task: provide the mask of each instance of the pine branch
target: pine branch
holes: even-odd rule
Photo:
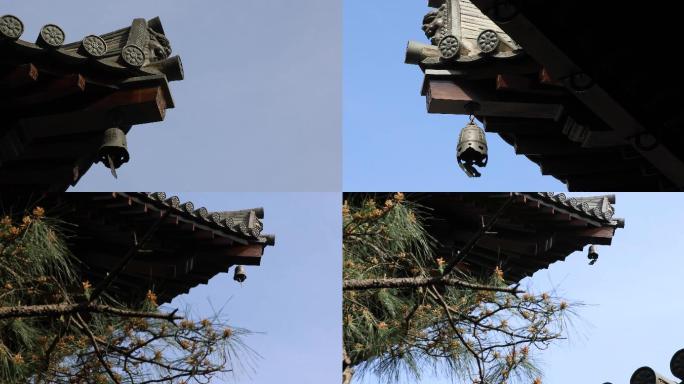
[[[145,312],[121,309],[116,308],[106,305],[100,305],[88,302],[75,304],[69,303],[7,307],[0,307],[0,319],[27,317],[54,317],[78,313],[105,313],[121,317],[136,318],[151,318],[167,320],[171,322],[182,319],[182,317],[176,315],[177,309],[170,313],[165,313]]]
[[[449,324],[461,343],[469,352],[474,358],[477,365],[478,371],[480,378],[480,383],[484,383],[484,370],[483,366],[482,361],[479,354],[473,350],[473,349],[468,343],[463,336],[456,325],[448,305],[438,290],[433,287],[434,294],[435,294],[440,304],[445,310],[445,312],[449,320]]]
[[[471,283],[461,280],[453,278],[441,277],[423,277],[401,278],[368,279],[356,280],[345,280],[343,283],[343,290],[362,290],[388,288],[414,288],[435,285],[443,285],[475,290],[482,291],[488,291],[508,293],[515,295],[524,292],[517,289],[518,285],[511,287],[498,287]]]
[[[77,324],[79,323],[83,330],[88,336],[94,349],[95,354],[103,367],[106,371],[108,375],[112,380],[116,384],[120,384],[120,380],[116,376],[115,374],[109,366],[102,353],[99,347],[94,335],[90,329],[85,321],[77,314],[78,319]]]

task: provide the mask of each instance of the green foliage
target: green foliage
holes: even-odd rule
[[[96,303],[126,314],[118,315],[106,312],[83,311],[53,315],[26,315],[0,318],[0,383],[134,383],[159,382],[178,383],[194,379],[205,382],[219,374],[229,372],[243,364],[250,365],[255,354],[241,340],[250,331],[229,327],[220,315],[198,321],[183,319],[175,322],[158,307],[155,293],[150,291],[142,302],[128,303],[117,301],[116,295],[103,295]],[[79,261],[70,253],[66,240],[69,235],[64,229],[67,224],[47,217],[41,208],[35,208],[31,213],[16,218],[5,216],[0,221],[0,312],[14,308],[22,308],[30,311],[50,305],[88,303],[93,286],[86,280],[82,280]]]
[[[37,208],[33,212],[22,217],[20,222],[16,223],[7,215],[0,220],[0,306],[7,307],[38,304],[62,301],[65,293],[62,289],[69,286],[69,282],[75,279],[74,269],[75,262],[64,242],[56,221],[46,218],[42,209]],[[47,337],[52,321],[42,322],[34,318],[0,320],[0,382],[26,382],[25,377],[38,369],[27,357],[37,347],[39,338]]]
[[[372,374],[389,383],[404,379],[417,380],[425,369],[451,376],[456,381],[467,383],[537,382],[540,373],[533,362],[532,349],[544,349],[552,341],[563,337],[566,317],[574,306],[547,294],[537,295],[466,289],[459,287],[432,286],[344,291],[343,316],[344,344],[345,352],[357,375]],[[428,212],[399,193],[377,202],[373,196],[353,196],[343,207],[344,280],[351,280],[441,276],[446,260],[435,257],[433,250],[437,244],[424,229]],[[488,279],[479,281],[457,270],[450,275],[463,281],[498,288],[508,287],[501,270],[497,268]]]

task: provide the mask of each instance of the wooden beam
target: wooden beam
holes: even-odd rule
[[[555,79],[555,78],[551,76],[547,69],[543,66],[539,72],[539,81],[540,83],[545,85],[559,87],[563,87],[563,84]]]
[[[616,228],[610,227],[594,227],[590,228],[576,229],[565,231],[558,231],[558,238],[568,242],[568,239],[573,239],[575,241],[583,241],[588,244],[605,245],[610,245]]]
[[[427,79],[432,78],[462,78],[470,80],[489,80],[493,78],[498,74],[529,75],[533,76],[540,71],[540,66],[532,59],[526,56],[519,56],[514,60],[490,60],[480,61],[477,65],[467,64],[457,67],[438,69],[426,68],[424,72]]]
[[[477,240],[477,247],[481,247],[495,252],[500,249],[502,253],[511,252],[536,255],[541,248],[545,248],[544,244],[545,242],[539,238],[535,240],[533,239],[518,239],[509,237],[493,235],[486,235]],[[458,242],[466,242],[472,238],[474,233],[459,231],[452,235],[452,239]]]
[[[513,219],[518,219],[522,223],[530,222],[530,224],[541,221],[546,222],[569,222],[573,220],[573,216],[567,213],[554,209],[553,213],[547,213],[543,210],[547,207],[542,206],[538,209],[520,209],[512,212],[510,216]]]
[[[131,260],[123,272],[124,275],[135,275],[162,278],[177,278],[190,272],[193,267],[194,261],[191,257],[181,260],[171,260],[167,257],[161,258],[157,261],[150,260],[150,256],[144,256],[148,260],[135,259]],[[115,267],[120,262],[120,258],[104,253],[91,253],[80,256],[86,263],[92,267],[101,268],[106,270]]]
[[[74,166],[57,165],[50,168],[42,168],[32,169],[28,168],[20,169],[4,169],[0,168],[0,185],[13,185],[28,186],[33,185],[60,184],[64,182],[70,175],[74,176]]]
[[[542,159],[540,167],[542,175],[553,175],[559,177],[564,177],[572,175],[599,174],[603,174],[608,177],[610,173],[626,171],[632,171],[637,175],[639,172],[639,165],[632,162],[624,161],[618,158],[614,161],[595,160],[591,158],[585,158],[579,157],[576,159]]]
[[[546,119],[522,119],[502,117],[496,117],[488,116],[483,118],[484,127],[487,132],[500,133],[519,135],[545,136],[557,134],[560,132],[560,128],[554,121]]]
[[[501,74],[497,74],[496,79],[496,90],[501,91],[509,91],[522,92],[529,91],[532,87],[532,83],[531,79],[523,76],[507,75]]]
[[[168,103],[161,86],[155,86],[146,88],[122,90],[111,94],[93,103],[83,110],[88,111],[103,111],[116,109],[125,123],[121,125],[133,125],[163,120]]]
[[[524,76],[507,74],[497,74],[496,79],[496,90],[498,91],[511,92],[523,94],[540,95],[544,96],[559,97],[565,96],[567,92],[561,89],[551,89],[539,86],[538,84],[528,77]]]
[[[49,140],[37,141],[32,143],[16,154],[17,157],[3,159],[6,161],[11,159],[15,160],[56,159],[73,158],[79,154],[85,152],[94,154],[102,143],[102,136],[99,132],[86,137],[70,138],[66,138],[58,140]]]
[[[40,73],[34,64],[30,63],[19,65],[13,69],[0,77],[0,88],[11,89],[19,88],[36,82]]]
[[[95,102],[81,111],[22,119],[16,128],[29,140],[88,132],[101,131],[116,125],[116,119],[122,125],[126,126],[149,123],[164,120],[166,101],[161,87],[150,88],[118,91]]]
[[[226,253],[226,255],[230,255],[232,257],[261,257],[263,254],[263,245],[247,245],[243,246],[234,246],[230,248]]]
[[[79,74],[73,74],[53,80],[34,90],[28,95],[15,98],[10,98],[8,104],[3,106],[3,108],[20,108],[55,101],[75,94],[84,92],[86,84],[84,77]]]
[[[499,100],[493,97],[481,97],[462,84],[457,85],[454,81],[428,79],[426,96],[428,112],[443,114],[468,114],[472,112],[466,107],[475,103],[480,106],[475,113],[479,116],[491,116],[512,117],[533,118],[557,120],[563,111],[563,106],[559,104],[536,102],[522,102]]]
[[[571,175],[567,176],[567,182],[568,190],[572,192],[593,191],[601,190],[604,191],[613,190],[638,192],[651,191],[673,191],[677,190],[675,185],[667,182],[668,181],[660,176],[645,176],[635,177],[634,172],[613,172],[609,179],[603,174],[593,174]]]
[[[226,247],[214,247],[212,249],[199,246],[196,254],[198,257],[203,258],[202,263],[208,262],[210,260],[222,264],[226,263],[248,265],[259,265],[263,252],[264,245],[255,245],[238,246]]]
[[[515,153],[519,155],[540,155],[549,156],[572,155],[576,155],[580,156],[585,154],[585,151],[578,145],[567,141],[563,141],[562,138],[535,138],[527,136],[515,136],[514,147]]]

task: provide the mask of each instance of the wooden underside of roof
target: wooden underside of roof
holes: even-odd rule
[[[100,73],[74,72],[64,67],[58,67],[44,61],[23,62],[2,56],[0,60],[0,161],[0,188],[11,187],[24,190],[61,191],[76,183],[97,159],[97,154],[105,130],[112,127],[119,127],[127,133],[131,126],[164,120],[166,108],[172,108],[173,104],[166,81],[162,76],[127,79]]]
[[[499,134],[503,140],[514,147],[516,154],[524,155],[540,166],[542,174],[552,176],[565,183],[570,191],[594,191],[601,190],[644,191],[677,190],[676,186],[645,158],[631,145],[615,135],[605,124],[554,81],[548,78],[545,70],[538,66],[534,71],[527,73],[509,73],[505,65],[501,64],[498,73],[486,78],[446,75],[427,75],[424,87],[428,112],[444,114],[467,114],[472,103],[477,103],[476,117],[483,122],[486,131]]]
[[[84,263],[83,277],[94,283],[105,277],[120,261],[134,244],[135,238],[141,238],[155,222],[162,220],[151,238],[141,249],[116,281],[112,290],[127,298],[134,298],[145,294],[149,288],[156,292],[161,302],[169,302],[173,297],[187,292],[196,285],[203,284],[219,273],[227,272],[232,265],[259,265],[266,244],[253,242],[187,219],[162,208],[158,204],[146,203],[125,194],[111,193],[61,193],[28,197],[24,195],[18,198],[3,198],[3,204],[7,205],[9,201],[15,201],[14,206],[23,208],[29,204],[43,206],[48,215],[59,218],[72,225],[68,240],[72,253]]]
[[[430,209],[427,230],[441,245],[436,255],[449,261],[455,251],[475,237],[484,223],[489,223],[501,206],[509,199],[514,200],[497,219],[491,231],[478,238],[476,244],[457,268],[476,275],[489,276],[498,265],[508,280],[518,281],[555,262],[564,260],[571,253],[582,250],[587,244],[610,245],[615,231],[615,226],[579,215],[571,210],[546,204],[542,200],[519,194],[501,193],[419,193],[406,196]]]
[[[567,183],[570,190],[672,191],[684,189],[684,115],[680,107],[684,85],[679,62],[670,56],[676,45],[669,37],[677,36],[678,12],[665,12],[658,6],[617,6],[613,3],[566,0],[551,2],[536,0],[471,0],[524,49],[526,59],[537,69],[525,72],[516,60],[481,62],[476,65],[454,64],[447,70],[426,70],[425,92],[430,112],[464,114],[466,103],[474,101],[482,107],[476,114],[487,122],[487,129],[498,133],[518,151],[540,165],[544,174],[550,174]],[[638,28],[653,20],[658,20],[658,29]]]

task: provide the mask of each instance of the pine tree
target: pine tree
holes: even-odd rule
[[[521,291],[517,285],[509,285],[498,266],[488,279],[478,280],[457,269],[445,274],[446,260],[434,256],[436,242],[425,230],[426,210],[417,204],[406,200],[402,193],[377,201],[376,196],[351,194],[343,207],[343,273],[344,277],[343,324],[343,383],[350,383],[353,377],[371,373],[386,382],[419,379],[423,369],[444,373],[458,382],[487,384],[494,383],[527,382],[541,383],[541,374],[533,361],[533,350],[544,350],[554,341],[565,337],[568,317],[577,305],[545,293],[537,295]]]
[[[125,302],[107,290],[108,286],[103,282],[93,283],[83,280],[79,261],[70,251],[65,240],[69,235],[69,225],[46,216],[43,208],[37,207],[28,213],[17,217],[4,216],[0,221],[0,383],[171,383],[208,382],[211,378],[251,362],[254,355],[241,339],[248,331],[228,326],[219,314],[210,318],[194,321],[183,317],[176,310],[166,311],[158,306],[156,294],[150,290],[141,302]]]

